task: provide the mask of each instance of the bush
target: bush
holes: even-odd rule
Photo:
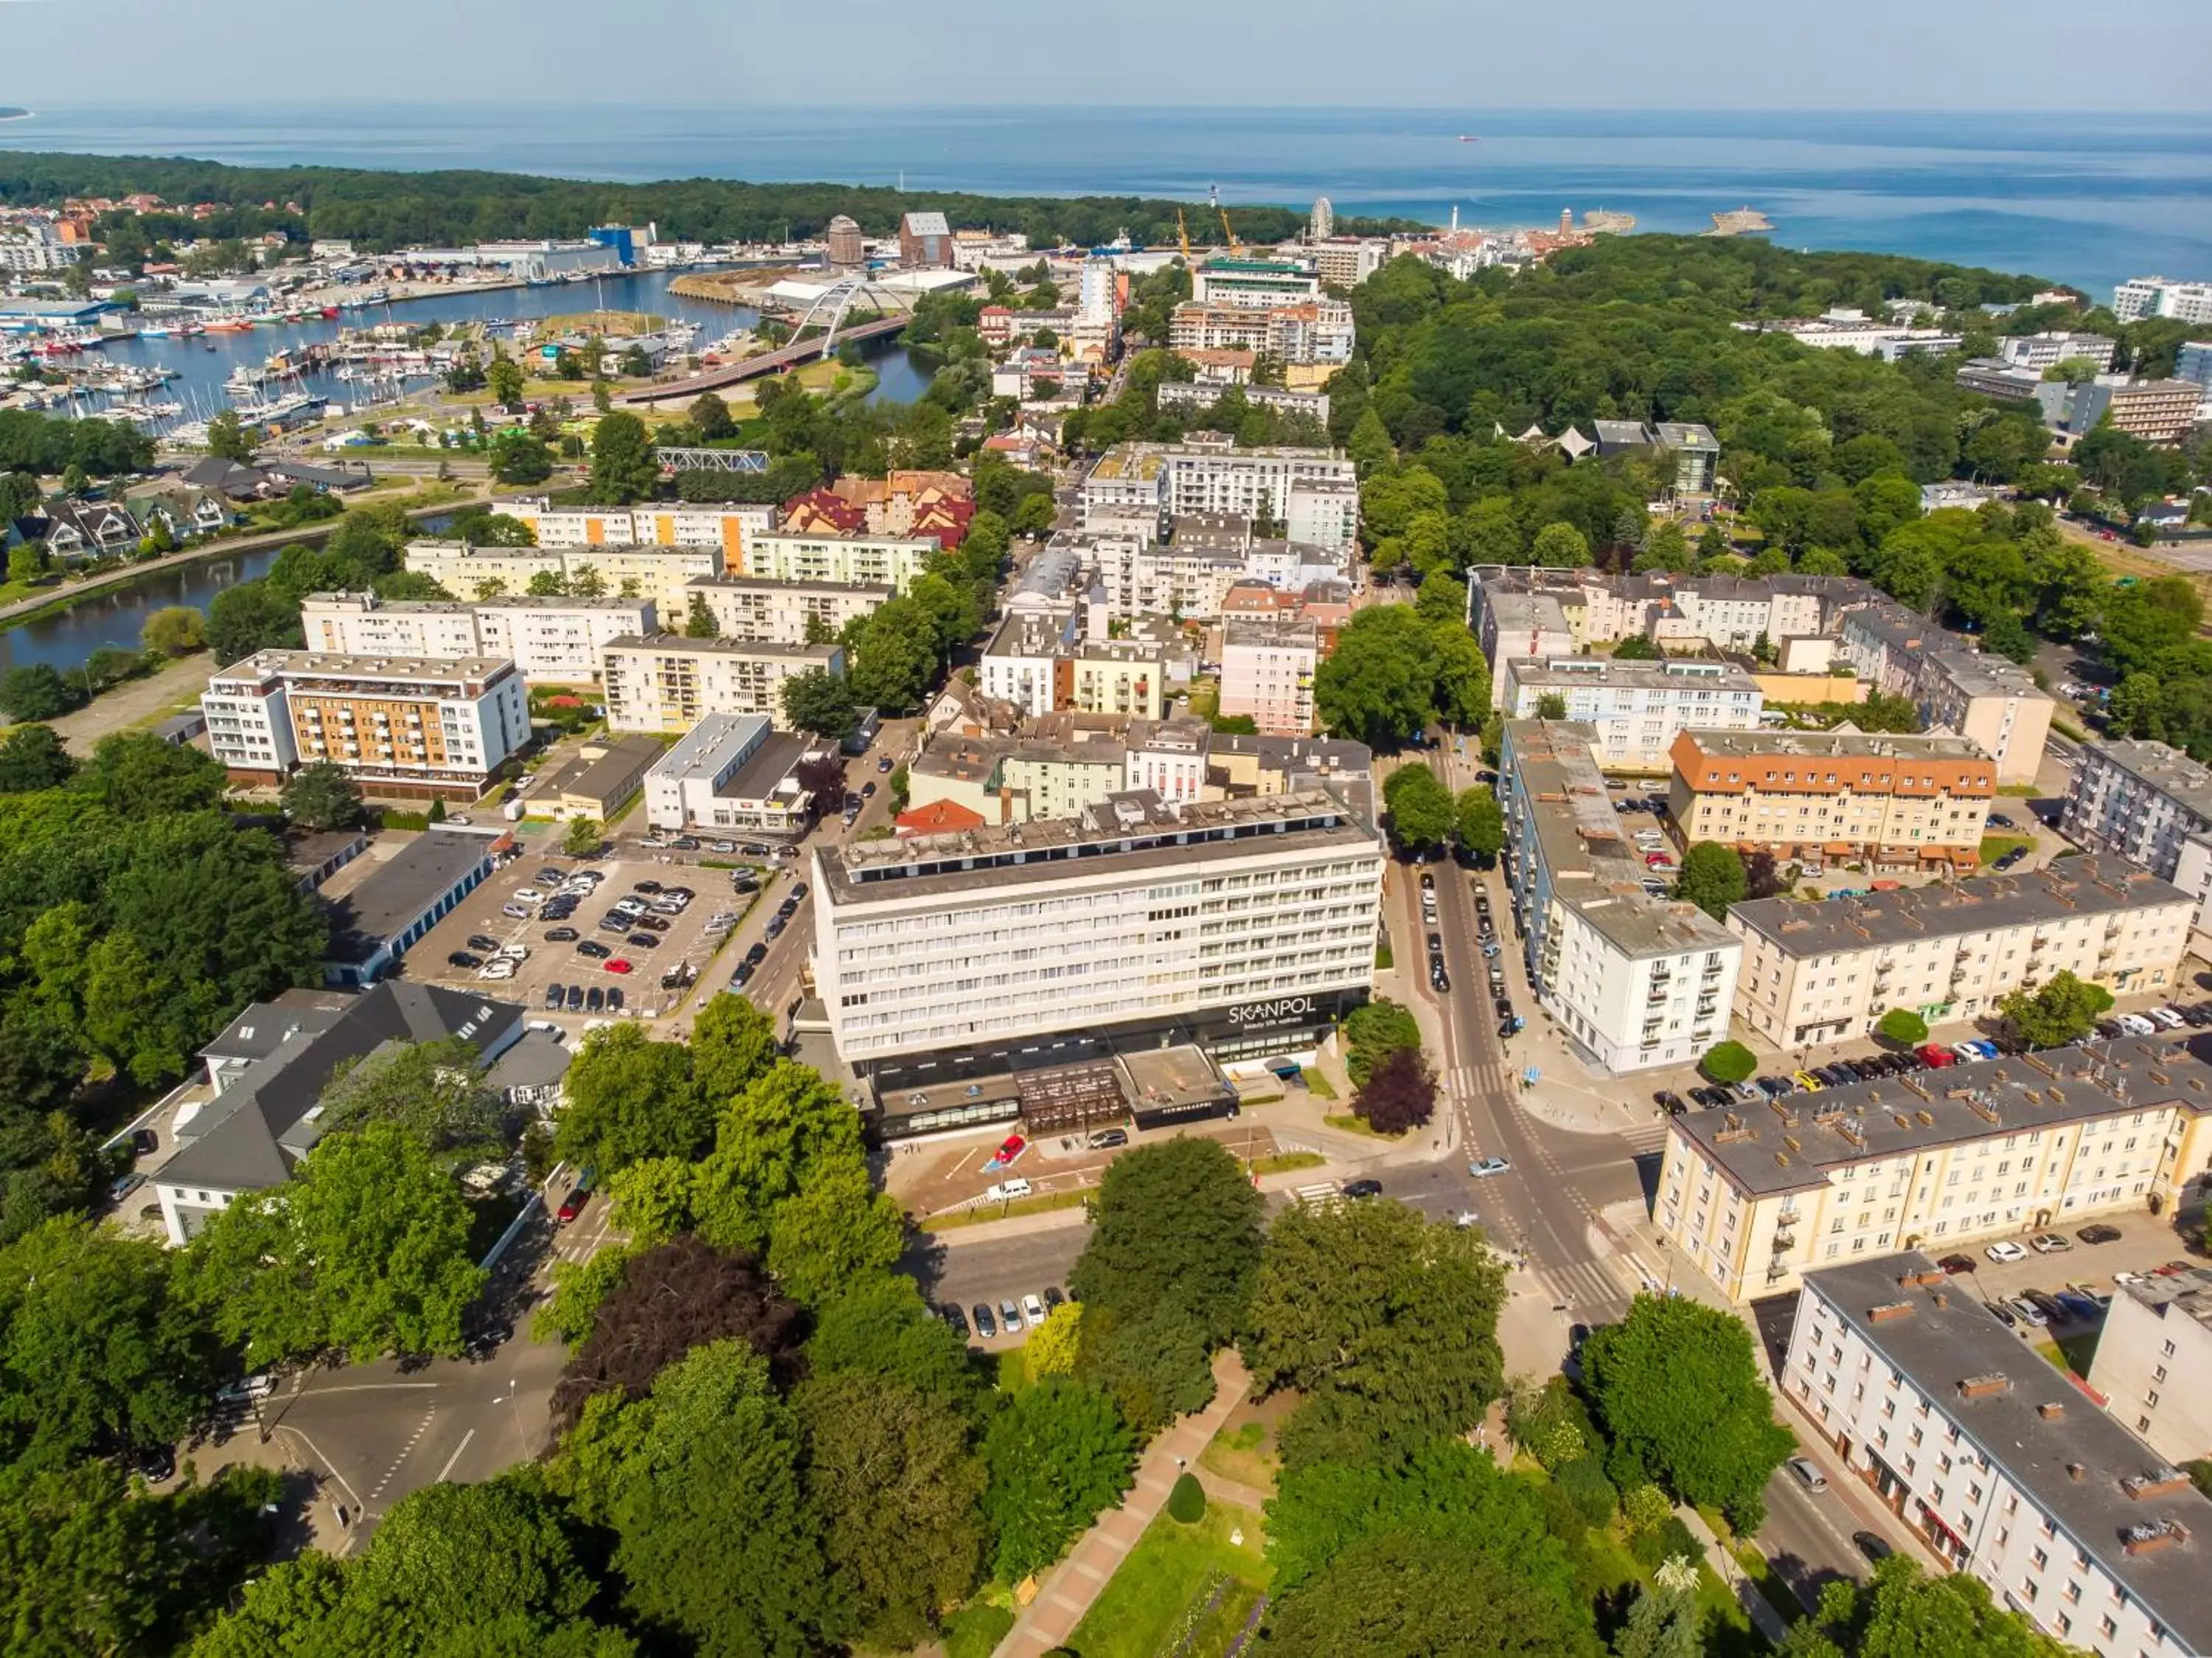
[[[1205,1515],[1206,1505],[1204,1491],[1197,1478],[1186,1471],[1175,1482],[1166,1505],[1168,1514],[1173,1519],[1184,1525],[1194,1524]]]
[[[1005,1607],[984,1603],[969,1606],[946,1620],[943,1641],[947,1658],[988,1658],[1015,1622],[1013,1612]]]
[[[1731,1040],[1723,1042],[1707,1052],[1701,1062],[1701,1070],[1716,1082],[1729,1084],[1743,1082],[1752,1076],[1757,1068],[1756,1056],[1741,1044]]]
[[[1618,1493],[1596,1458],[1583,1457],[1562,1464],[1553,1473],[1554,1481],[1572,1503],[1577,1512],[1589,1526],[1595,1528],[1609,1522],[1618,1507]]]
[[[1629,1550],[1636,1561],[1648,1570],[1655,1570],[1669,1557],[1679,1555],[1696,1563],[1705,1558],[1705,1551],[1679,1517],[1671,1514],[1657,1527],[1636,1533],[1632,1539]]]
[[[1655,1484],[1644,1483],[1628,1487],[1621,1496],[1621,1510],[1632,1533],[1641,1533],[1662,1526],[1673,1517],[1672,1505],[1663,1491]]]

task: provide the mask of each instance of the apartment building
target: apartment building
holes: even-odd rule
[[[2062,363],[2087,361],[2100,373],[2110,370],[2118,341],[2110,337],[2082,332],[2046,331],[2030,335],[2009,337],[1999,340],[2000,359],[2039,374]]]
[[[1294,546],[1325,548],[1348,558],[1355,549],[1359,518],[1359,497],[1357,481],[1349,475],[1309,477],[1294,478],[1286,493],[1284,537]]]
[[[1964,872],[1978,868],[1980,844],[1996,786],[1994,763],[1973,742],[1956,736],[1836,733],[1688,730],[1679,735],[1669,753],[1674,768],[1668,796],[1672,832],[1683,847],[1707,840],[1815,866],[1831,858],[1862,862],[1881,869],[1948,868]]]
[[[1764,700],[1755,680],[1740,667],[1720,661],[1622,661],[1605,658],[1552,657],[1508,660],[1499,704],[1509,721],[1536,718],[1546,698],[1559,698],[1566,720],[1591,726],[1597,734],[1600,763],[1607,768],[1648,772],[1667,771],[1674,740],[1683,729],[1755,730]]]
[[[1054,1039],[1103,1039],[1137,1047],[1194,1042],[1218,1060],[1309,1054],[1370,991],[1383,861],[1378,833],[1326,790],[1173,807],[1145,792],[1119,794],[1068,819],[817,849],[813,971],[840,1057],[866,1074],[927,1061],[936,1080],[1049,1062]]]
[[[1325,366],[1349,362],[1356,342],[1356,324],[1349,304],[1323,298],[1258,309],[1235,305],[1185,302],[1176,306],[1170,316],[1170,347],[1178,352],[1242,350],[1266,354],[1290,366]]]
[[[1261,310],[1320,299],[1322,279],[1310,264],[1295,260],[1218,257],[1201,261],[1194,274],[1193,302]]]
[[[2039,770],[2056,704],[2017,663],[1972,649],[1966,639],[1886,599],[1875,599],[1842,613],[1837,631],[1838,646],[1858,677],[1881,694],[1911,698],[1924,724],[1948,729],[1973,740],[1996,763],[1999,785],[2033,783]]]
[[[2166,743],[2139,740],[2122,740],[2081,744],[2071,771],[2059,826],[2066,837],[2094,851],[2110,853],[2166,880],[2175,879],[2182,850],[2191,837],[2212,830],[2212,770]]]
[[[1590,1061],[1616,1073],[1688,1062],[1726,1038],[1742,948],[1740,940],[1693,905],[1678,903],[1647,889],[1648,871],[1626,838],[1596,759],[1600,735],[1589,724],[1509,719],[1503,739],[1497,791],[1508,834],[1504,866],[1530,978],[1540,1001]]]
[[[794,533],[787,530],[763,533],[750,540],[742,561],[732,562],[727,574],[787,582],[886,586],[903,593],[945,548],[937,536],[864,533]]]
[[[2169,318],[2193,324],[2212,323],[2212,283],[2177,282],[2157,276],[2124,282],[2115,287],[2113,314],[2124,324],[2152,317]]]
[[[979,667],[979,686],[984,695],[1013,704],[1024,715],[1033,718],[1060,709],[1159,719],[1164,705],[1168,664],[1164,646],[1146,638],[1114,639],[1085,629],[1085,609],[1072,606],[1062,611],[1012,609],[983,653]]]
[[[651,601],[661,623],[684,616],[688,602],[687,583],[692,580],[724,574],[724,553],[718,548],[667,546],[618,546],[517,548],[471,547],[456,542],[418,541],[409,543],[403,554],[404,568],[432,579],[459,601],[472,602],[494,597],[528,595],[532,582],[546,577],[568,596],[619,597]]]
[[[750,641],[804,642],[811,637],[834,638],[851,622],[866,618],[896,594],[888,584],[777,580],[752,575],[698,578],[687,585],[691,598],[703,600],[722,637]]]
[[[1347,289],[1355,287],[1378,271],[1389,259],[1390,241],[1386,238],[1329,237],[1304,243],[1304,253],[1312,260],[1317,275],[1324,284]]]
[[[1224,716],[1250,716],[1261,733],[1279,735],[1308,735],[1315,730],[1314,683],[1317,667],[1325,654],[1318,631],[1311,627],[1231,622],[1223,630],[1218,711]]]
[[[1469,584],[1468,625],[1492,668],[1491,704],[1495,708],[1505,704],[1507,666],[1512,660],[1549,660],[1571,656],[1581,643],[1558,592],[1532,591],[1501,580],[1493,584],[1477,582]]]
[[[2031,1354],[1923,1253],[1912,1251],[1824,1270],[1808,1277],[1799,1298],[1780,1390],[1865,1484],[1956,1570],[1980,1580],[1995,1600],[2067,1648],[2112,1658],[2190,1658],[2212,1651],[2212,1505],[2191,1482]]]
[[[1228,591],[1241,582],[1260,582],[1285,594],[1301,594],[1318,582],[1346,582],[1350,572],[1350,549],[1293,539],[1255,539],[1247,519],[1193,515],[1175,520],[1172,535],[1165,539],[1082,533],[1066,541],[1093,576],[1114,617],[1170,616],[1185,620],[1212,620],[1222,615]]]
[[[212,675],[202,701],[213,754],[237,781],[269,786],[280,783],[294,765],[325,760],[339,765],[369,794],[398,799],[476,800],[529,738],[525,682],[511,661],[479,657],[414,658],[269,650]]]
[[[2072,1226],[2092,1216],[2194,1202],[2212,1181],[2212,1071],[2183,1046],[2158,1039],[2126,1039],[2087,1049],[2069,1048],[1790,1095],[1769,1106],[1686,1112],[1670,1121],[1652,1213],[1660,1229],[1735,1302],[1788,1290],[1816,1269],[1906,1247],[1951,1248],[1991,1238]]]
[[[625,546],[679,546],[720,551],[730,569],[740,568],[751,538],[775,527],[775,509],[764,504],[707,503],[659,503],[629,506],[554,507],[547,497],[498,499],[494,510],[516,518],[531,527],[540,547],[566,549]]]
[[[2199,1390],[2202,1379],[2212,1374],[2212,1270],[2195,1266],[2177,1275],[2148,1275],[2114,1287],[2087,1378],[2091,1386],[2109,1399],[2109,1411],[2160,1455],[2178,1465],[2212,1455],[2212,1397]]]
[[[2194,904],[2181,890],[2116,858],[2084,856],[2037,870],[1948,886],[1878,892],[1813,903],[1778,897],[1733,905],[1727,923],[1747,944],[1735,1013],[1748,1027],[1778,1047],[1794,1050],[1863,1036],[1892,1008],[1911,1009],[1934,1027],[1992,1015],[2006,995],[2039,985],[2063,970],[2119,995],[2159,991],[2173,983],[2190,937]]]
[[[2039,401],[2045,386],[2041,370],[2006,358],[1977,358],[1963,361],[1954,375],[1954,382],[1960,389],[2002,400]]]
[[[308,595],[301,607],[304,637],[310,649],[333,654],[439,657],[470,655],[511,659],[529,683],[576,686],[597,685],[604,647],[614,638],[656,631],[656,607],[651,600],[501,595],[478,601],[388,600],[372,594],[326,593]]]
[[[1326,393],[1291,390],[1278,387],[1239,383],[1235,387],[1249,406],[1285,414],[1309,416],[1326,429],[1331,400]],[[1162,381],[1156,390],[1159,407],[1205,411],[1212,409],[1231,386],[1201,380],[1184,381]]]
[[[603,654],[603,680],[610,728],[617,730],[688,732],[707,714],[763,715],[779,730],[788,729],[780,690],[787,679],[817,668],[841,675],[846,671],[843,650],[835,644],[811,646],[798,643],[696,638],[666,632],[611,642]]]

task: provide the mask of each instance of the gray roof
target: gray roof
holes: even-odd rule
[[[2162,794],[2207,821],[2212,823],[2212,770],[2166,744],[2150,741],[2130,740],[2086,744],[2086,750],[2098,760],[2111,765]]]
[[[2182,1045],[2154,1036],[1970,1064],[1790,1096],[1768,1106],[1688,1112],[1672,1119],[1669,1132],[1684,1137],[1741,1189],[1755,1196],[1823,1187],[1829,1169],[1980,1140],[1996,1132],[2031,1131],[2178,1101],[2197,1112],[2212,1110],[2212,1065]],[[2211,1050],[2212,1039],[2191,1039]]]
[[[349,964],[363,962],[405,930],[470,869],[491,860],[491,838],[464,830],[432,829],[422,833],[331,905],[331,939],[325,960]]]
[[[1975,696],[2009,696],[2050,701],[2056,701],[2035,684],[2030,673],[2008,659],[1968,649],[1936,649],[1931,655],[1931,667],[1966,694]]]
[[[720,771],[732,748],[752,749],[765,741],[770,723],[766,715],[708,714],[653,764],[647,774],[648,779],[680,782],[712,777]]]
[[[1717,453],[1720,446],[1714,434],[1706,425],[1695,423],[1662,422],[1656,426],[1659,442],[1663,447],[1675,449],[1704,450]]]
[[[361,1059],[391,1044],[416,1044],[465,1036],[481,1050],[497,1047],[523,1015],[522,1008],[463,991],[402,982],[388,982],[352,998],[334,1012],[319,997],[313,1006],[285,1002],[252,1004],[205,1052],[228,1058],[254,1049],[254,1063],[205,1107],[193,1137],[156,1174],[161,1184],[239,1191],[264,1189],[286,1180],[320,1131],[309,1114],[340,1062]]]
[[[228,1062],[247,1062],[267,1059],[295,1038],[317,1036],[333,1027],[356,1003],[356,997],[343,992],[297,989],[283,991],[274,1002],[252,1003],[200,1051],[200,1056]]]
[[[1806,1281],[1869,1344],[1955,1423],[1987,1461],[2033,1497],[2069,1540],[2144,1606],[2185,1652],[2212,1653],[2212,1504],[2185,1479],[2154,1495],[2133,1495],[2122,1481],[2145,1478],[2157,1484],[2175,1472],[2023,1345],[1966,1293],[1942,1291],[1941,1273],[1927,1256],[1915,1252],[1814,1272]],[[2124,1539],[2131,1529],[2164,1521],[2182,1527],[2182,1540],[2140,1553],[2128,1553]],[[2009,1385],[1965,1397],[1960,1384],[1984,1376],[2003,1376]],[[1909,1308],[1874,1320],[1873,1308]],[[1935,1287],[1901,1282],[1924,1276]]]
[[[531,1027],[501,1055],[485,1077],[488,1087],[504,1096],[515,1090],[548,1088],[562,1082],[574,1055],[556,1032]]]
[[[2087,916],[2194,903],[2184,891],[2119,858],[2085,855],[2062,859],[2045,869],[1948,884],[1875,892],[1810,903],[1782,897],[1747,901],[1731,906],[1730,919],[1796,959]]]

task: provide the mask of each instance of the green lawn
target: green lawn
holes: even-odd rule
[[[1987,867],[2006,854],[2019,847],[2032,847],[2033,843],[2031,838],[1994,834],[1984,836],[1980,844],[1979,860],[1982,866]]]
[[[1322,1166],[1328,1161],[1318,1154],[1304,1151],[1294,1151],[1264,1156],[1255,1160],[1251,1166],[1254,1173],[1261,1175]]]
[[[1221,1658],[1269,1582],[1270,1571],[1261,1551],[1261,1516],[1249,1510],[1210,1503],[1206,1515],[1188,1527],[1162,1514],[1153,1521],[1070,1638],[1068,1646],[1082,1658],[1151,1658],[1171,1643],[1171,1635],[1194,1625],[1198,1635],[1184,1650],[1186,1658]],[[1231,1543],[1231,1532],[1241,1532],[1242,1544]]]
[[[1203,1466],[1218,1474],[1262,1490],[1272,1489],[1280,1466],[1269,1423],[1256,1419],[1245,1421],[1232,1429],[1225,1426],[1206,1446],[1199,1459]]]
[[[1351,1112],[1325,1114],[1324,1122],[1329,1127],[1346,1132],[1394,1143],[1403,1141],[1405,1135],[1385,1135],[1373,1129],[1363,1119]]]
[[[944,1645],[948,1658],[988,1658],[1014,1624],[1014,1614],[1007,1608],[993,1604],[979,1603],[963,1608],[946,1621]]]

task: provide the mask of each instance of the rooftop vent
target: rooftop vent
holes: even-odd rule
[[[2190,1533],[2179,1522],[2169,1518],[2158,1521],[2131,1525],[2123,1529],[2121,1535],[2125,1552],[2132,1557],[2187,1541]]]
[[[1870,1308],[1867,1315],[1869,1323],[1879,1323],[1911,1316],[1915,1310],[1911,1302],[1901,1301],[1881,1305]]]
[[[1985,1373],[1964,1379],[1958,1385],[1958,1393],[1962,1399],[1972,1399],[1993,1396],[2008,1392],[2010,1387],[2008,1377],[2002,1373]]]
[[[2069,1462],[2064,1466],[2070,1480],[2075,1483],[2081,1483],[2085,1480],[2087,1472],[2086,1465],[2077,1462]]]
[[[2057,1401],[2049,1401],[2036,1405],[2037,1413],[2044,1421],[2057,1421],[2063,1419],[2064,1413],[2064,1403]]]
[[[2123,1478],[2120,1482],[2122,1489],[2132,1500],[2142,1501],[2172,1493],[2189,1487],[2191,1482],[2186,1473],[2171,1466],[2162,1466],[2137,1474]]]

